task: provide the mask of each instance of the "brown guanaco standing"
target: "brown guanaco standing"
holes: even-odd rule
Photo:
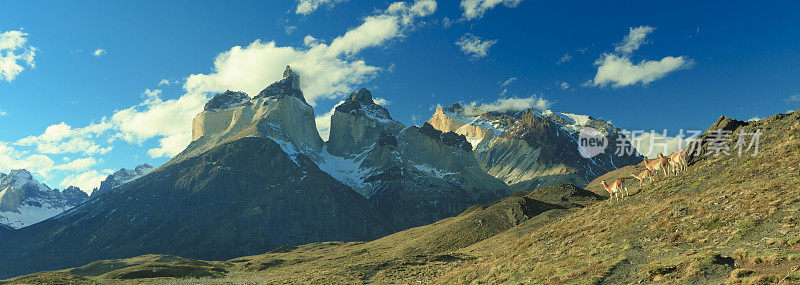
[[[608,191],[610,199],[611,201],[615,196],[618,202],[621,195],[623,199],[626,196],[623,193],[623,189],[627,195],[627,188],[625,185],[625,178],[617,178],[610,186],[604,181],[601,182],[602,186]]]
[[[638,174],[635,174],[631,173],[632,177],[638,180],[639,182],[639,188],[641,188],[642,184],[643,183],[645,179],[649,179],[652,183],[653,179],[653,172],[649,169],[647,169]]]

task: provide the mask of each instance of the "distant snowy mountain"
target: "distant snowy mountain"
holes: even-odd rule
[[[0,174],[0,224],[17,229],[31,225],[55,216],[78,205],[86,200],[88,195],[76,187],[70,187],[62,191],[51,189],[47,186],[35,180],[27,170],[13,170],[8,174]]]
[[[475,155],[483,169],[491,175],[503,181],[515,190],[528,191],[541,187],[563,183],[569,183],[583,187],[600,175],[627,165],[637,163],[642,160],[635,152],[630,155],[620,156],[614,155],[616,139],[626,139],[616,127],[602,120],[595,119],[589,116],[568,113],[528,109],[521,111],[499,112],[488,112],[472,106],[464,107],[457,103],[447,108],[439,107],[428,121],[435,128],[444,132],[453,132],[464,135],[471,144]],[[581,156],[577,144],[579,131],[584,127],[592,127],[607,136],[609,142],[604,153],[588,158]]]
[[[154,169],[152,165],[146,164],[142,164],[137,166],[133,169],[129,169],[123,168],[112,174],[108,176],[105,180],[101,182],[100,186],[92,191],[91,196],[93,198],[99,195],[110,192],[124,184],[134,180],[145,175]]]

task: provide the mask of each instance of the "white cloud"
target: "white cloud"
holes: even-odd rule
[[[29,153],[17,150],[7,143],[5,142],[0,142],[0,171],[5,172],[15,169],[25,169],[45,177],[49,177],[49,172],[53,169],[55,162],[46,155],[36,154],[29,154]]]
[[[795,94],[787,98],[786,101],[788,103],[795,103],[800,102],[800,93],[796,94]]]
[[[304,38],[305,48],[282,47],[273,42],[263,42],[256,40],[246,47],[236,46],[215,57],[213,73],[190,75],[184,84],[185,94],[178,99],[162,100],[160,90],[147,90],[145,102],[118,112],[111,117],[120,130],[120,136],[127,141],[139,143],[151,138],[159,137],[159,147],[147,150],[151,157],[173,156],[183,150],[191,139],[191,127],[194,116],[201,111],[208,99],[207,94],[232,90],[240,90],[254,96],[269,84],[282,78],[283,67],[289,64],[300,77],[300,85],[306,99],[313,106],[318,100],[341,98],[356,86],[374,77],[380,69],[351,57],[367,48],[380,46],[395,38],[402,37],[404,32],[413,26],[416,18],[431,15],[436,9],[436,1],[424,0],[409,4],[399,2],[393,3],[385,10],[364,18],[362,24],[333,39],[329,45],[309,35]]]
[[[91,157],[76,159],[70,162],[63,164],[55,166],[54,169],[61,170],[72,171],[81,170],[85,170],[88,168],[97,164],[97,161]]]
[[[571,61],[572,57],[569,53],[565,53],[559,60],[557,63],[557,65],[560,65],[567,62]]]
[[[621,43],[617,44],[615,51],[620,52],[624,54],[629,54],[638,49],[642,44],[646,43],[645,39],[647,35],[653,32],[655,28],[648,26],[641,26],[637,27],[629,27],[629,34],[625,37]]]
[[[758,116],[754,116],[750,118],[746,121],[749,122],[756,122],[762,120],[760,119],[763,119]]]
[[[60,182],[59,186],[65,188],[71,186],[76,186],[88,194],[91,194],[92,190],[99,187],[101,182],[108,176],[99,172],[95,170],[89,170],[76,174],[68,175]]]
[[[111,120],[119,131],[119,136],[126,141],[134,143],[141,143],[149,138],[160,137],[158,148],[148,150],[148,154],[152,157],[165,157],[174,156],[185,148],[191,140],[191,127],[194,116],[201,112],[208,99],[205,95],[198,93],[188,93],[177,99],[165,100],[161,99],[161,90],[151,90],[147,89],[144,94],[146,98],[142,103],[117,112],[112,116]]]
[[[97,154],[104,154],[111,150],[112,146],[102,147],[94,141],[99,135],[111,129],[113,125],[104,118],[98,123],[92,123],[86,127],[74,129],[69,125],[64,122],[47,127],[44,133],[38,136],[29,136],[21,139],[14,143],[14,145],[23,146],[36,146],[38,152],[46,154],[75,153],[82,153],[90,155]]]
[[[277,46],[275,42],[262,42],[257,40],[246,47],[234,47],[218,56],[215,60],[213,74],[196,74],[189,76],[184,87],[191,93],[210,93],[228,90],[240,90],[254,96],[268,84],[282,78],[283,66],[290,65],[301,77],[300,83],[307,101],[313,106],[320,99],[333,99],[342,97],[356,85],[362,83],[376,75],[380,68],[368,65],[362,60],[351,57],[367,48],[380,46],[395,38],[401,37],[406,29],[412,27],[416,18],[430,15],[436,8],[436,2],[431,0],[422,0],[410,5],[403,2],[394,2],[386,10],[365,18],[361,25],[332,40],[330,45],[318,41],[311,37],[306,37],[305,42],[307,49]]]
[[[642,60],[641,62],[634,64],[629,57],[612,54],[605,54],[594,63],[598,68],[596,75],[591,85],[603,87],[609,85],[616,87],[623,87],[638,84],[646,85],[653,81],[663,78],[668,74],[674,71],[691,67],[693,63],[689,58],[683,56],[677,57],[668,56],[658,61],[648,61]]]
[[[304,38],[304,46],[311,47],[320,43],[320,41],[314,37],[310,35],[306,35]]]
[[[297,28],[297,26],[292,25],[288,25],[284,27],[285,31],[287,35],[291,35]]]
[[[312,13],[316,10],[321,6],[326,5],[331,7],[338,3],[346,1],[347,0],[299,0],[298,6],[296,7],[295,12],[297,14],[307,15]]]
[[[570,85],[566,82],[561,81],[559,85],[562,90],[566,90],[570,88]]]
[[[177,84],[180,82],[177,80],[162,79],[157,85],[160,86],[165,86],[170,85]]]
[[[372,99],[377,105],[384,106],[384,107],[390,105],[391,103],[392,102],[388,100],[383,98],[376,97]]]
[[[158,138],[158,146],[147,151],[151,157],[171,157],[182,151],[191,140],[192,120],[203,108],[210,94],[228,89],[244,91],[253,96],[269,84],[281,78],[284,66],[289,65],[301,76],[301,86],[309,103],[313,105],[318,99],[339,98],[355,86],[375,76],[380,68],[367,65],[364,61],[352,57],[364,49],[383,45],[393,39],[402,37],[404,32],[413,27],[417,18],[427,16],[434,12],[437,4],[431,0],[423,0],[410,4],[399,2],[393,3],[385,10],[364,18],[362,24],[333,39],[330,46],[308,35],[305,40],[306,48],[281,47],[272,42],[262,43],[258,39],[245,48],[237,46],[215,57],[213,73],[189,75],[183,87],[187,92],[176,99],[163,99],[161,90],[144,90],[144,100],[139,104],[115,112],[109,120],[76,129],[64,123],[48,127],[42,135],[23,138],[14,144],[24,146],[35,146],[40,153],[68,153],[103,154],[111,150],[111,146],[103,147],[98,143],[99,135],[109,130],[115,131],[107,142],[112,142],[117,139],[139,144],[154,138]],[[0,150],[8,153],[0,153],[0,167],[28,168],[43,175],[56,168],[63,170],[74,169],[87,165],[88,160],[56,166],[47,156],[38,154],[34,155],[16,151],[7,144],[2,144]],[[71,182],[91,176],[92,172],[87,171],[69,178]],[[164,79],[158,85],[173,84],[177,82]],[[387,100],[378,99],[379,104],[389,104]]]
[[[514,82],[518,80],[518,78],[516,77],[511,77],[507,79],[507,80],[500,84],[501,87],[506,87],[513,83]]]
[[[497,40],[484,40],[479,37],[474,35],[470,33],[467,33],[458,40],[455,44],[460,47],[461,51],[465,54],[469,56],[473,59],[481,58],[486,56],[489,48],[493,45],[497,43]]]
[[[463,18],[467,20],[471,20],[481,18],[487,10],[491,9],[500,4],[502,4],[509,8],[513,8],[518,6],[523,0],[462,0],[460,5],[463,10]]]
[[[470,103],[471,105],[485,111],[494,112],[522,111],[531,108],[537,110],[544,110],[549,109],[552,103],[540,96],[534,95],[526,98],[513,97],[507,98],[502,98],[490,103],[480,104],[479,106],[477,102]]]
[[[106,54],[108,52],[104,49],[99,47],[98,48],[94,50],[92,54],[96,57],[101,57],[101,56]]]
[[[10,82],[14,80],[18,74],[25,70],[24,64],[30,68],[35,67],[35,56],[38,49],[26,43],[28,34],[21,31],[8,31],[0,33],[0,80],[4,80]]]
[[[689,68],[693,65],[693,61],[689,58],[684,56],[675,57],[669,56],[665,57],[660,60],[643,60],[638,63],[634,63],[631,58],[633,51],[637,50],[645,41],[646,36],[655,29],[646,25],[630,29],[629,33],[622,42],[617,45],[615,49],[616,53],[604,53],[594,64],[598,68],[594,79],[584,84],[587,85],[603,87],[610,85],[613,87],[622,87],[639,84],[646,85],[653,81],[663,78],[668,74],[677,70]]]

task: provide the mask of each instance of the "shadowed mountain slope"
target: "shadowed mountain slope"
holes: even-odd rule
[[[215,148],[203,154],[160,169],[73,209],[53,219],[19,230],[0,243],[0,274],[6,276],[39,270],[69,267],[100,259],[126,257],[149,253],[174,254],[193,258],[220,259],[264,252],[286,244],[298,244],[327,240],[369,240],[394,232],[392,228],[365,198],[321,171],[304,155],[288,156],[277,143],[265,138],[245,138]]]

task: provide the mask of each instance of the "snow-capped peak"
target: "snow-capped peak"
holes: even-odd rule
[[[21,228],[36,223],[54,216],[83,202],[87,198],[86,194],[74,186],[62,192],[51,189],[44,184],[39,182],[25,169],[12,170],[8,175],[0,175],[0,223],[14,228]]]

